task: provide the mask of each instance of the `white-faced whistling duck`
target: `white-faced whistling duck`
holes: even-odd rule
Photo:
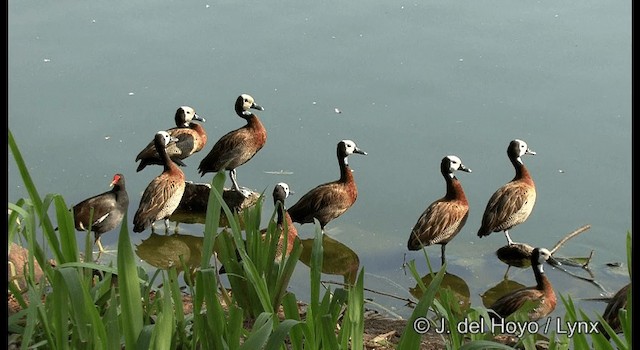
[[[101,235],[115,228],[121,224],[122,220],[128,209],[129,201],[125,186],[125,179],[123,175],[119,173],[114,175],[113,179],[110,185],[112,189],[84,200],[72,207],[74,222],[76,230],[83,231],[87,231],[91,225],[91,231],[94,232],[95,242],[98,245],[99,253],[105,252],[100,241]]]
[[[543,272],[543,265],[545,261],[553,265],[557,266],[561,264],[553,258],[549,250],[542,248],[535,248],[531,255],[531,264],[537,285],[520,289],[507,294],[496,300],[489,308],[502,318],[506,318],[524,305],[528,300],[536,303],[535,307],[527,314],[531,321],[535,321],[550,314],[556,308],[556,296],[551,283]]]
[[[348,164],[348,155],[355,154],[367,155],[367,153],[358,148],[354,142],[350,140],[342,140],[337,145],[337,155],[340,172],[340,178],[335,181],[319,185],[308,192],[304,195],[292,206],[287,210],[292,220],[300,224],[310,223],[314,223],[314,218],[318,220],[323,231],[326,224],[343,214],[353,205],[357,198],[358,192],[352,171]]]
[[[481,238],[495,232],[504,232],[509,245],[514,244],[509,235],[508,230],[526,221],[533,209],[536,198],[536,190],[534,182],[520,157],[524,155],[535,155],[536,153],[531,150],[524,141],[516,139],[510,142],[507,152],[509,158],[515,170],[515,177],[509,182],[501,187],[492,195],[487,204],[483,216],[481,226],[477,234]]]
[[[154,141],[156,149],[163,160],[164,169],[162,173],[153,179],[146,188],[141,198],[139,206],[134,217],[134,232],[141,232],[150,226],[154,232],[154,228],[153,223],[158,220],[165,220],[165,229],[168,230],[168,219],[178,206],[180,202],[185,189],[185,176],[181,169],[174,163],[166,152],[165,148],[171,142],[177,141],[177,138],[173,138],[165,131],[159,131],[156,135]]]
[[[196,114],[195,110],[191,107],[187,106],[180,106],[175,113],[175,119],[176,127],[166,130],[170,136],[178,139],[178,141],[167,146],[167,153],[174,162],[180,166],[187,166],[182,160],[201,150],[206,145],[207,139],[207,134],[204,128],[199,124],[191,121],[205,122],[205,119]],[[138,172],[144,169],[148,165],[154,164],[157,165],[162,165],[163,161],[158,153],[153,140],[136,156],[136,162],[140,161],[136,171]]]
[[[211,150],[202,160],[198,169],[201,176],[210,172],[218,172],[224,170],[228,170],[233,186],[233,190],[240,191],[236,176],[236,168],[247,162],[265,145],[267,138],[267,132],[257,115],[256,115],[249,110],[252,109],[263,111],[265,109],[254,102],[254,98],[247,94],[242,94],[236,99],[235,110],[237,115],[246,120],[246,124],[242,127],[227,133],[216,142]]]
[[[465,166],[457,156],[450,155],[443,158],[441,162],[440,169],[446,183],[446,192],[445,196],[431,203],[421,215],[412,230],[407,245],[409,250],[418,250],[425,246],[437,244],[441,244],[441,263],[445,264],[445,248],[447,243],[457,235],[465,224],[469,213],[469,205],[461,184],[454,174],[456,170],[471,172],[471,170]]]
[[[287,245],[285,251],[288,255],[293,249],[295,240],[298,239],[297,230],[285,206],[285,199],[289,196],[290,192],[288,184],[281,182],[274,187],[273,196],[274,204],[277,216],[276,217],[277,233],[278,231],[279,237],[276,253],[276,261],[281,261],[283,254],[283,247],[285,236],[284,228],[286,224],[287,232]],[[263,235],[266,234],[266,228],[261,230]]]

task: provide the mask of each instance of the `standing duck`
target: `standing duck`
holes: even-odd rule
[[[100,240],[101,235],[115,228],[121,224],[122,220],[128,209],[129,201],[128,195],[125,186],[125,179],[123,175],[118,173],[114,175],[113,179],[110,185],[112,189],[84,200],[72,207],[74,222],[76,230],[87,231],[91,225],[91,231],[94,232],[95,242],[98,246],[100,255],[104,250]]]
[[[348,156],[352,154],[358,154],[367,155],[367,153],[358,148],[354,142],[350,140],[342,140],[337,145],[337,155],[340,171],[340,178],[335,181],[326,183],[319,185],[308,192],[303,196],[292,206],[287,210],[293,221],[302,224],[314,222],[314,218],[318,220],[323,231],[326,224],[338,217],[348,210],[356,201],[358,192],[352,171],[348,164]]]
[[[530,149],[524,141],[516,139],[510,142],[507,151],[508,156],[515,170],[515,177],[509,182],[501,187],[492,195],[487,204],[482,219],[482,224],[477,234],[481,238],[495,232],[504,232],[509,245],[514,243],[510,237],[508,230],[526,221],[533,209],[536,198],[536,190],[534,182],[522,161],[521,157],[524,155],[534,155],[537,153]]]
[[[134,217],[134,232],[141,232],[150,226],[154,232],[154,228],[153,223],[158,220],[165,220],[165,229],[168,229],[168,219],[178,206],[180,202],[185,189],[185,177],[183,172],[171,159],[166,151],[166,147],[172,142],[177,141],[177,138],[172,137],[165,131],[160,131],[156,133],[154,141],[155,147],[162,160],[164,168],[163,172],[151,181],[146,188],[141,198],[139,206]]]
[[[447,243],[457,235],[465,224],[469,213],[469,205],[461,184],[454,174],[456,170],[471,172],[471,170],[461,163],[460,158],[454,155],[450,155],[443,158],[441,162],[441,172],[445,179],[446,185],[446,192],[445,196],[431,203],[422,214],[413,228],[410,235],[407,245],[409,250],[418,250],[425,246],[437,244],[441,244],[441,262],[444,266],[445,260],[445,248]]]
[[[191,122],[194,121],[205,122],[205,119],[196,114],[195,110],[191,107],[187,106],[180,106],[175,113],[175,119],[176,127],[166,130],[169,135],[179,140],[167,147],[167,152],[171,158],[177,165],[186,166],[182,160],[201,150],[206,145],[207,139],[207,134],[204,128],[198,123]],[[158,165],[162,165],[163,161],[156,149],[153,140],[136,156],[136,162],[140,161],[136,171],[139,172],[149,165],[153,164]]]
[[[506,318],[524,305],[528,301],[532,301],[538,303],[533,310],[529,311],[528,316],[531,321],[536,321],[548,315],[555,309],[557,300],[552,285],[544,273],[542,264],[546,261],[553,265],[560,265],[560,263],[553,258],[549,250],[542,248],[535,248],[531,255],[531,264],[536,280],[536,285],[517,290],[503,296],[496,300],[489,308],[502,318]]]
[[[201,162],[198,169],[201,176],[210,172],[218,172],[222,170],[228,170],[233,186],[233,190],[240,191],[240,187],[237,182],[236,175],[236,168],[242,165],[251,159],[264,145],[267,139],[267,135],[266,130],[257,115],[256,115],[249,110],[252,109],[263,111],[264,108],[256,104],[253,97],[247,94],[242,94],[236,99],[235,106],[235,110],[237,115],[246,120],[246,125],[230,132],[221,137]]]

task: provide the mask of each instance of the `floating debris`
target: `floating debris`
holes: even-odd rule
[[[267,174],[284,175],[291,175],[294,173],[290,171],[280,170],[278,171],[265,171],[263,172]]]

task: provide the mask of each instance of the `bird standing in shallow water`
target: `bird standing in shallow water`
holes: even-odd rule
[[[514,243],[510,237],[508,230],[526,221],[533,209],[536,198],[536,190],[534,182],[522,161],[521,156],[526,155],[535,155],[536,153],[531,150],[524,141],[516,139],[510,142],[507,151],[508,156],[516,172],[515,177],[509,182],[501,187],[492,195],[487,204],[483,216],[481,226],[477,234],[481,238],[495,232],[504,232],[509,245]]]
[[[506,318],[524,305],[528,301],[532,301],[538,304],[529,312],[528,316],[531,321],[535,321],[550,314],[555,308],[557,300],[552,285],[544,273],[542,264],[546,261],[553,265],[560,265],[560,263],[553,258],[549,250],[542,248],[536,248],[532,251],[531,258],[531,264],[537,284],[534,286],[523,288],[512,292],[497,299],[489,308],[502,318]]]
[[[155,146],[163,161],[164,171],[151,181],[146,188],[141,198],[139,206],[134,217],[134,232],[141,232],[150,226],[154,232],[154,228],[153,223],[158,220],[165,220],[165,229],[168,230],[168,218],[175,210],[179,204],[185,189],[185,176],[181,169],[174,163],[166,152],[166,148],[169,143],[177,141],[177,138],[173,138],[165,131],[159,131],[156,135],[154,141]]]
[[[461,184],[454,174],[456,170],[471,172],[471,170],[465,166],[457,156],[450,155],[443,158],[441,162],[441,172],[446,182],[446,192],[445,196],[431,203],[422,214],[412,229],[407,245],[409,250],[418,250],[425,246],[437,244],[441,244],[441,262],[444,266],[445,260],[445,248],[447,243],[457,235],[465,224],[469,213],[469,205]]]
[[[205,130],[200,124],[192,122],[193,120],[205,123],[205,119],[196,114],[195,110],[191,107],[187,106],[180,106],[175,113],[175,119],[176,127],[166,130],[171,137],[177,138],[176,142],[171,144],[167,149],[167,153],[174,162],[180,166],[187,166],[182,160],[201,150],[206,145],[207,139],[207,135]],[[138,172],[144,169],[148,165],[154,164],[157,165],[162,165],[163,161],[160,156],[155,147],[153,139],[136,157],[136,162],[140,161],[136,171]]]
[[[94,232],[95,242],[98,246],[100,254],[105,251],[100,241],[101,235],[115,228],[121,224],[122,220],[128,209],[129,201],[125,186],[125,177],[121,174],[115,174],[111,183],[112,189],[111,190],[86,199],[77,204],[72,207],[74,222],[76,230],[87,231],[91,225],[91,231]]]
[[[340,171],[340,178],[335,181],[319,185],[308,192],[303,196],[292,206],[287,210],[293,221],[302,224],[314,222],[314,218],[318,220],[323,231],[326,224],[338,217],[348,210],[356,201],[358,192],[352,171],[348,164],[348,156],[352,154],[358,154],[367,155],[367,153],[358,148],[354,142],[350,140],[342,140],[337,145],[337,155]]]
[[[198,169],[201,176],[210,172],[218,172],[222,170],[228,170],[233,185],[233,189],[237,191],[242,191],[236,180],[236,168],[242,165],[251,159],[265,145],[267,138],[266,130],[257,115],[256,115],[249,110],[252,109],[263,111],[265,109],[254,102],[254,98],[247,94],[242,94],[236,99],[235,110],[237,115],[246,120],[246,125],[230,132],[221,137],[201,162]]]

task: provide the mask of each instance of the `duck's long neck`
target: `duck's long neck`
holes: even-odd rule
[[[542,266],[542,264],[538,263],[533,265],[532,266],[533,270],[536,281],[536,288],[540,290],[546,290],[549,286],[550,288],[550,283],[549,281],[544,274]]]
[[[510,160],[515,170],[515,175],[512,181],[524,181],[529,183],[532,185],[534,185],[533,179],[532,179],[528,170],[524,164],[522,162],[520,158],[515,158]]]
[[[277,217],[276,222],[278,226],[279,227],[281,227],[283,225],[284,217],[284,204],[280,201],[274,201],[274,204],[277,210]]]
[[[445,174],[446,188],[446,193],[445,198],[449,200],[455,200],[463,202],[468,203],[467,199],[460,182],[453,174]]]
[[[178,173],[183,174],[182,172],[170,157],[166,151],[166,146],[164,145],[160,146],[162,147],[157,147],[161,144],[156,144],[156,147],[158,152],[160,156],[163,161],[163,164],[164,172]]]
[[[343,183],[353,182],[353,175],[351,170],[348,164],[348,159],[345,155],[345,157],[338,155],[338,159],[340,172],[340,179],[339,181]]]

